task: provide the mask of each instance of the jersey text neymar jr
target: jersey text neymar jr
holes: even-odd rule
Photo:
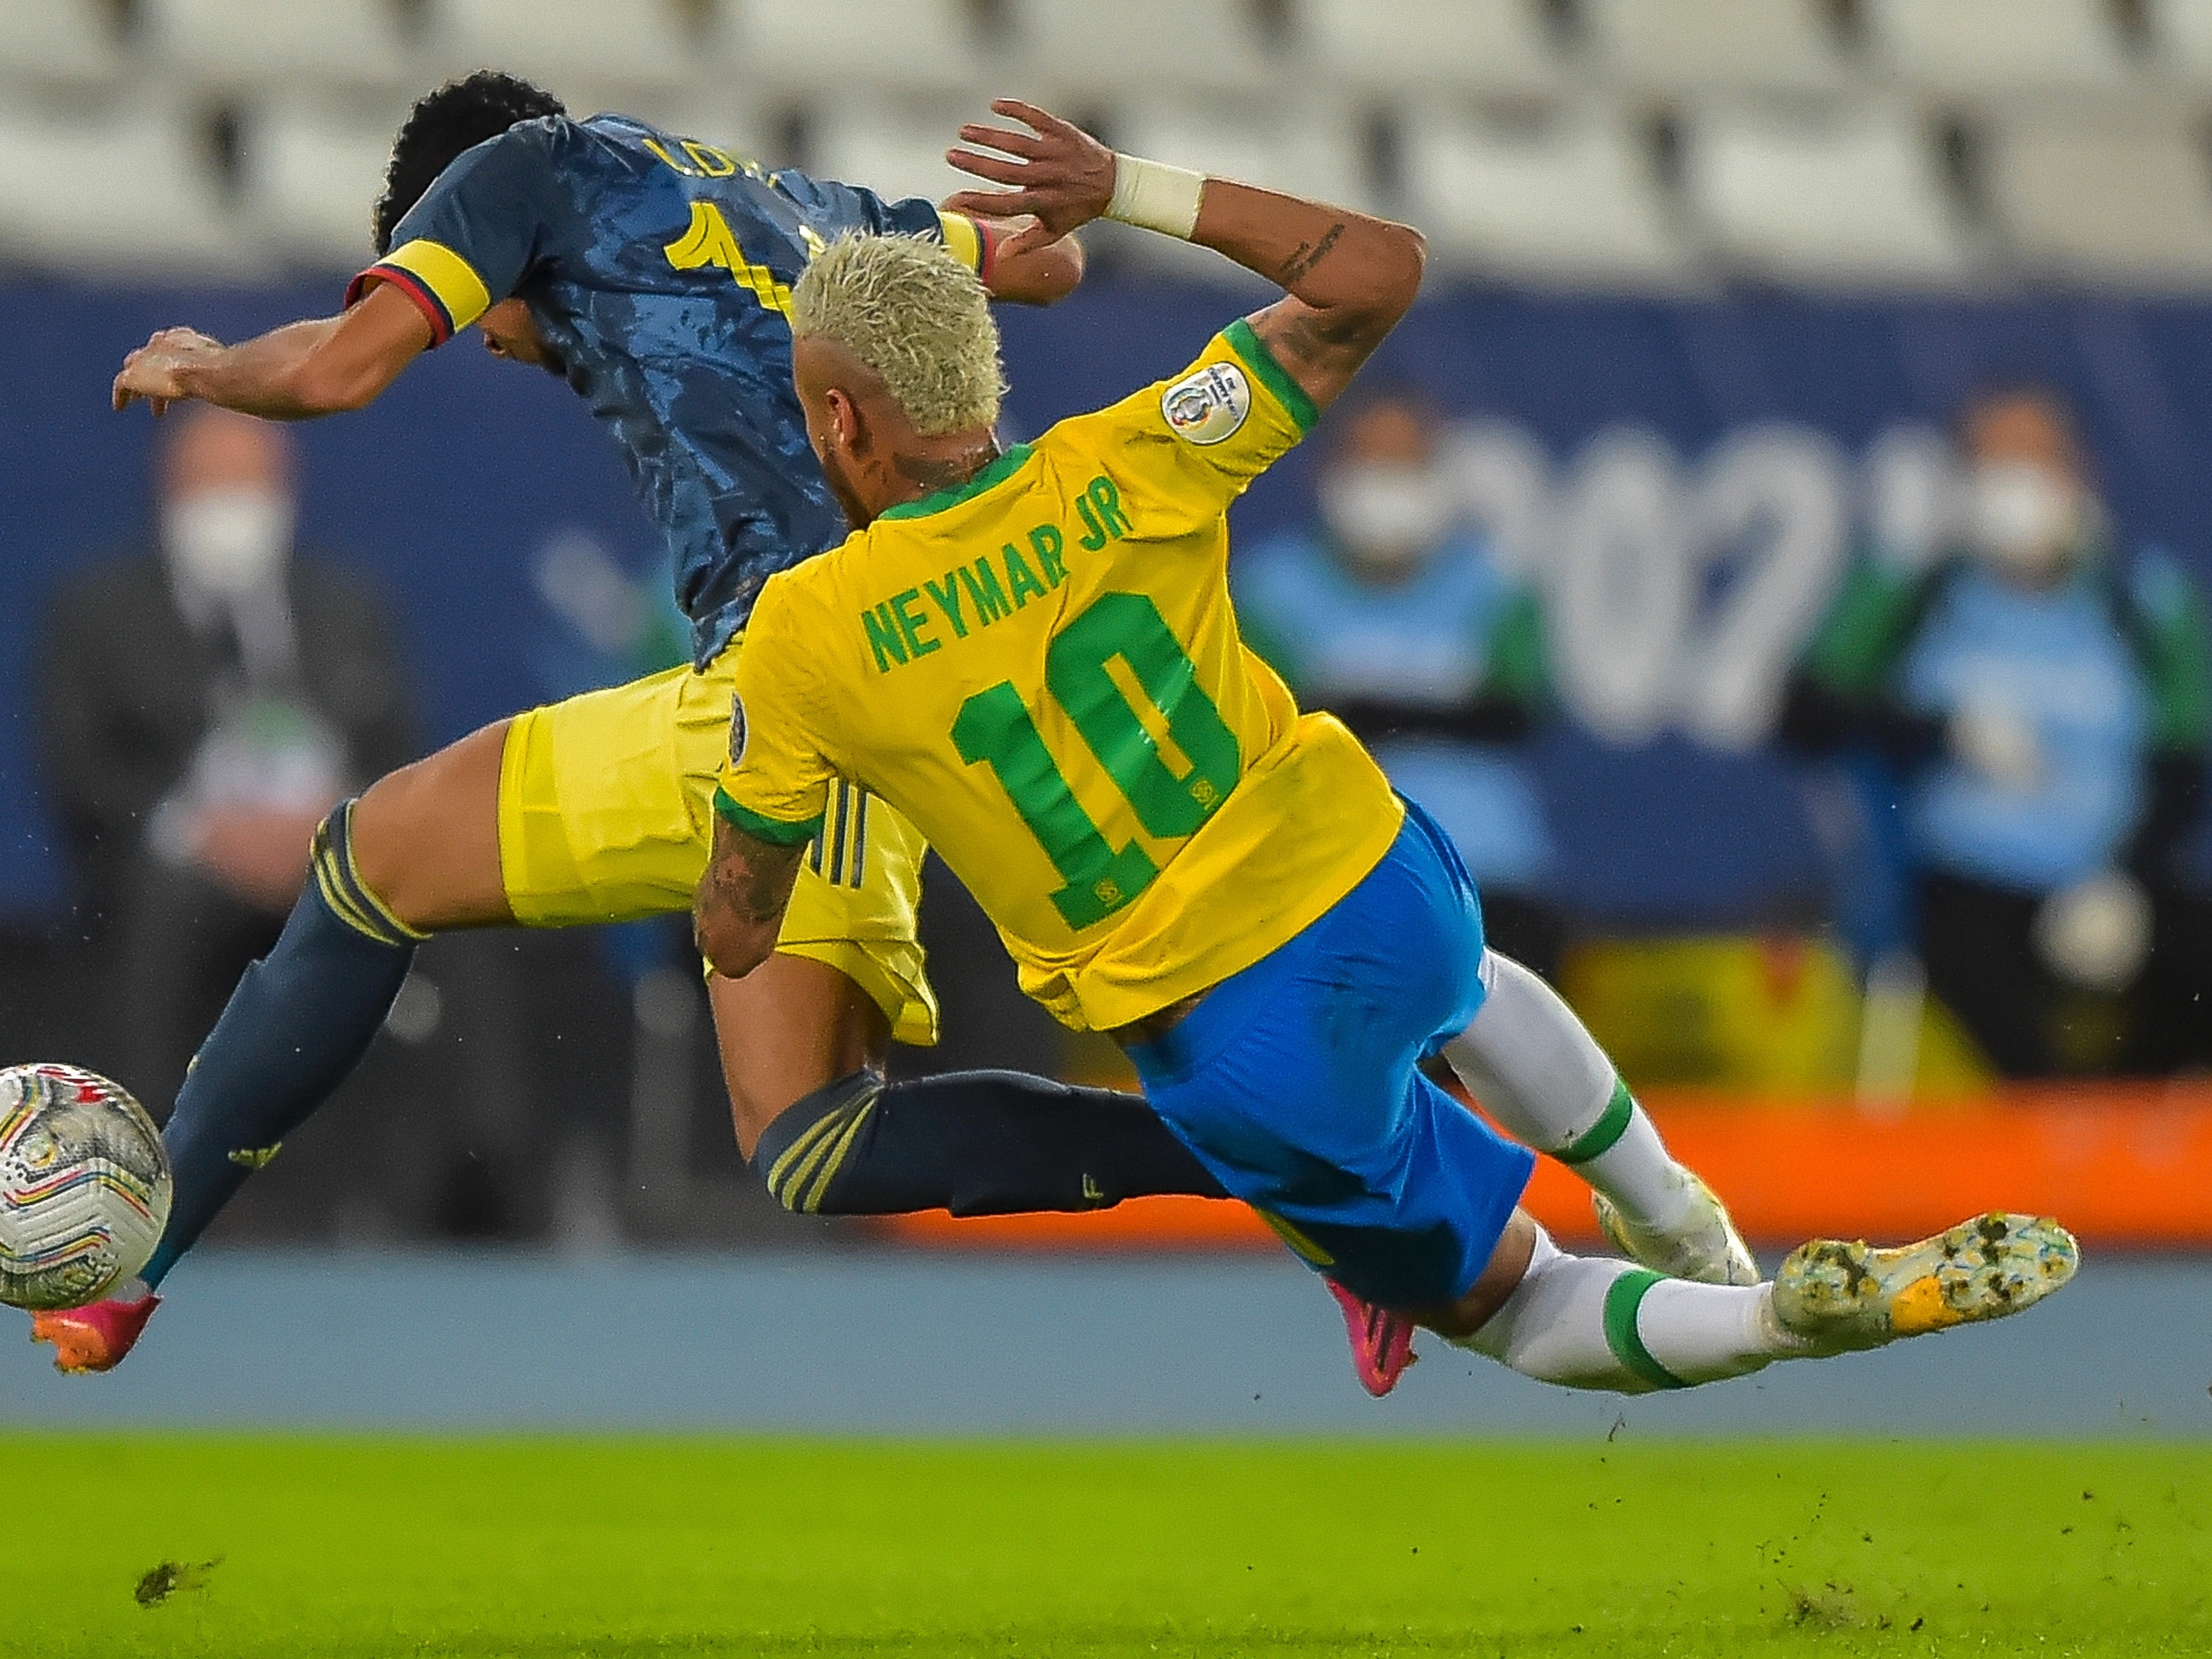
[[[1011,451],[963,488],[891,510],[831,553],[772,578],[761,592],[738,665],[738,717],[716,807],[738,828],[782,845],[814,836],[840,778],[855,780],[911,817],[999,927],[1030,994],[1070,1025],[1107,1030],[1144,1017],[1251,965],[1321,916],[1376,865],[1397,836],[1403,811],[1378,769],[1339,722],[1300,713],[1282,682],[1242,644],[1227,586],[1227,507],[1312,423],[1313,405],[1246,324],[1218,335],[1188,372]]]

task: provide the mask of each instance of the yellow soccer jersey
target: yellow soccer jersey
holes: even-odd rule
[[[1340,723],[1299,710],[1281,681],[1242,644],[1228,592],[1226,509],[1252,479],[1294,445],[1316,418],[1311,403],[1243,321],[1216,337],[1188,373],[1014,448],[963,488],[891,510],[833,551],[772,577],[760,594],[737,665],[738,713],[716,809],[749,834],[786,845],[815,834],[836,778],[855,780],[911,817],[999,927],[1030,994],[1071,1026],[1108,1029],[1142,1018],[1249,966],[1320,917],[1382,860],[1403,815],[1380,770]]]

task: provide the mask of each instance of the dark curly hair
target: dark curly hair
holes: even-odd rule
[[[524,121],[567,113],[561,100],[521,78],[487,69],[440,87],[416,101],[396,136],[383,193],[374,208],[374,241],[379,258],[389,252],[396,227],[444,170],[467,150]]]

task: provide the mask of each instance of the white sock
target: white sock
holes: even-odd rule
[[[1808,1345],[1784,1330],[1773,1315],[1771,1283],[1738,1288],[1666,1279],[1620,1261],[1567,1255],[1540,1230],[1528,1273],[1496,1316],[1457,1344],[1538,1380],[1567,1387],[1638,1394],[1745,1376],[1773,1360],[1803,1354]]]
[[[1480,971],[1488,995],[1470,1026],[1443,1046],[1444,1057],[1480,1103],[1516,1139],[1565,1163],[1631,1218],[1648,1228],[1666,1231],[1683,1221],[1692,1198],[1686,1171],[1670,1157],[1650,1119],[1632,1098],[1608,1058],[1564,1001],[1533,971],[1494,951],[1486,951]]]

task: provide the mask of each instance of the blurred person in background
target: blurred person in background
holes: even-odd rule
[[[1919,944],[1929,988],[1960,1019],[2000,1073],[2016,1078],[2108,1073],[2172,1062],[2180,1036],[2151,1014],[2154,947],[2170,945],[2160,975],[2188,974],[2183,935],[2205,915],[2175,869],[2174,854],[2201,806],[2212,716],[2212,658],[2202,602],[2179,567],[2154,548],[2120,558],[2069,412],[2052,394],[2029,388],[1986,395],[1966,409],[1960,432],[1968,470],[1956,545],[1919,574],[1864,558],[1852,570],[1792,682],[1782,726],[1784,740],[1805,751],[1872,747],[1894,765],[1917,900]]]
[[[281,427],[222,410],[198,409],[163,430],[154,544],[132,556],[86,572],[59,592],[42,636],[40,689],[45,771],[76,865],[82,901],[111,954],[131,1087],[152,1101],[167,1100],[238,975],[270,948],[302,888],[314,826],[344,793],[410,758],[414,745],[405,674],[381,599],[361,580],[295,553],[295,465],[291,438]]]
[[[1449,834],[1483,893],[1486,930],[1501,951],[1553,978],[1562,943],[1559,916],[1545,892],[1553,853],[1541,808],[1520,753],[1544,699],[1547,675],[1540,614],[1534,599],[1497,568],[1486,539],[1457,518],[1449,483],[1438,463],[1439,411],[1409,390],[1382,389],[1352,410],[1324,465],[1316,521],[1261,543],[1237,563],[1235,594],[1249,642],[1284,677],[1304,704],[1336,714],[1370,748],[1395,787],[1428,810]]]

